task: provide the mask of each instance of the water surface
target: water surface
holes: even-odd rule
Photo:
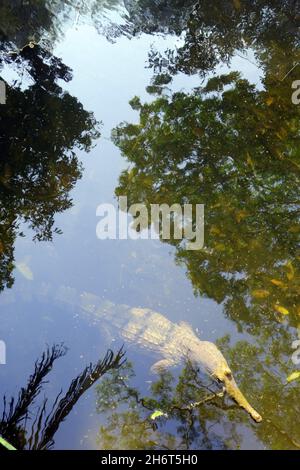
[[[24,413],[19,421],[5,414],[0,429],[17,447],[35,447],[29,432],[46,395],[48,412],[61,389],[66,392],[71,382],[91,363],[96,364],[110,348],[116,353],[124,342],[98,319],[87,318],[70,299],[70,292],[95,294],[100,300],[129,306],[154,309],[173,322],[187,321],[203,338],[219,344],[247,398],[265,418],[259,426],[227,399],[214,399],[196,409],[192,422],[188,412],[173,412],[174,403],[184,404],[208,395],[207,384],[193,385],[189,367],[174,371],[173,387],[149,372],[156,355],[125,342],[126,369],[118,373],[113,368],[86,389],[60,422],[58,418],[44,440],[55,449],[146,448],[209,448],[294,449],[300,447],[298,381],[287,382],[287,377],[300,368],[292,360],[292,342],[298,339],[299,308],[299,106],[292,103],[292,84],[299,76],[299,11],[293,2],[222,2],[192,1],[43,2],[19,8],[18,2],[3,2],[1,19],[1,78],[6,82],[7,102],[1,106],[0,171],[0,289],[1,320],[0,337],[7,345],[7,364],[0,367],[1,395],[17,397],[46,347],[63,344],[69,349],[59,349],[47,382],[31,403],[23,403]],[[103,202],[116,204],[118,195],[128,195],[129,202],[205,204],[205,249],[191,252],[178,240],[98,240],[96,236],[96,207]],[[168,410],[169,418],[159,417],[156,430],[149,422],[149,409],[136,402],[136,397],[152,397],[150,409]],[[40,437],[45,426],[46,413],[41,423],[34,423]],[[113,403],[105,395],[114,388]],[[28,410],[30,419],[23,420]]]

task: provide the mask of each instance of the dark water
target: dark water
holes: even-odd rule
[[[300,448],[299,379],[286,381],[300,366],[292,357],[300,325],[299,276],[299,143],[300,104],[294,103],[292,83],[300,79],[299,27],[300,11],[295,2],[230,0],[223,2],[193,1],[73,1],[63,2],[0,2],[1,79],[6,82],[6,104],[1,104],[0,169],[0,306],[1,310],[0,339],[6,343],[6,365],[0,365],[0,392],[7,399],[0,432],[18,448],[93,449],[97,448],[292,449]],[[214,398],[188,412],[185,407],[210,395],[212,386],[194,377],[189,365],[158,378],[149,371],[156,354],[125,341],[125,357],[99,364],[110,348],[116,355],[123,342],[115,331],[99,319],[85,316],[73,300],[86,291],[115,305],[116,316],[119,304],[153,309],[173,322],[187,321],[204,339],[218,343],[246,397],[264,417],[258,425],[228,399]],[[205,247],[198,251],[189,251],[180,240],[99,240],[96,236],[96,208],[103,203],[117,204],[116,196],[127,195],[129,203],[205,204]],[[157,409],[168,415],[153,420],[148,417]],[[128,361],[118,370],[118,359]],[[65,402],[58,401],[67,393]],[[10,396],[16,400],[9,406]]]

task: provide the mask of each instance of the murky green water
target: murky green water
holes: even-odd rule
[[[2,1],[0,6],[1,56],[1,79],[6,85],[6,103],[0,105],[1,126],[0,145],[0,306],[1,310],[0,339],[6,346],[6,364],[0,366],[0,393],[6,400],[0,433],[19,448],[94,449],[108,448],[231,449],[296,449],[300,447],[299,373],[300,306],[299,295],[299,185],[300,103],[298,90],[300,77],[299,29],[300,11],[295,2],[230,0],[219,2],[177,0],[103,1],[69,1],[36,2]],[[211,397],[215,389],[210,379],[196,375],[190,364],[178,365],[159,377],[149,370],[159,358],[155,346],[146,348],[120,335],[123,306],[152,309],[174,323],[188,322],[202,339],[217,343],[227,360],[243,393],[264,418],[261,424],[254,423],[245,412],[226,397]],[[96,208],[101,204],[117,204],[117,196],[128,196],[128,204],[205,204],[205,245],[200,251],[187,250],[186,240],[98,240]],[[102,316],[87,312],[108,305],[114,319],[106,322]],[[109,348],[116,354],[124,344],[123,357],[105,356]],[[85,310],[79,302],[88,299]]]

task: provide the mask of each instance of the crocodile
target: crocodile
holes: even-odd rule
[[[62,287],[56,292],[55,299],[71,304],[94,321],[98,319],[114,329],[125,342],[134,343],[141,347],[159,354],[160,360],[153,365],[152,371],[157,373],[188,359],[203,371],[223,385],[223,389],[228,395],[233,400],[251,416],[254,421],[258,423],[262,421],[262,417],[249,403],[236,384],[233,374],[225,358],[216,345],[208,341],[202,341],[187,322],[173,323],[161,314],[148,308],[132,308],[126,305],[119,305],[102,299],[95,295],[87,293],[78,294],[75,289]]]

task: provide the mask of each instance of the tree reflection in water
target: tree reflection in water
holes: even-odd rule
[[[212,406],[219,401],[215,399],[191,411],[183,408],[193,401],[201,400],[199,383],[195,390],[188,364],[183,370],[178,382],[180,390],[171,388],[162,376],[153,390],[151,399],[142,399],[140,393],[126,390],[126,400],[131,403],[129,411],[112,414],[107,427],[101,430],[100,442],[103,447],[124,446],[128,448],[183,447],[233,447],[240,444],[240,436],[235,424],[241,422],[252,427],[257,436],[268,448],[293,448],[299,446],[299,407],[296,383],[286,384],[286,376],[295,369],[290,359],[300,315],[299,282],[300,257],[299,248],[299,108],[291,103],[291,83],[299,77],[297,68],[289,73],[300,60],[299,43],[299,3],[292,1],[236,1],[141,0],[136,2],[125,1],[126,13],[124,24],[107,30],[112,39],[122,34],[130,37],[143,33],[169,33],[182,37],[183,43],[177,50],[169,49],[163,56],[154,50],[149,52],[149,62],[155,74],[148,90],[154,97],[151,103],[143,103],[136,97],[131,104],[141,117],[138,125],[125,123],[114,130],[113,139],[131,165],[131,169],[122,173],[116,194],[128,195],[129,203],[203,203],[206,207],[206,245],[204,250],[192,252],[185,249],[185,244],[172,239],[177,261],[183,265],[197,295],[212,299],[223,306],[225,315],[234,322],[239,330],[249,334],[249,341],[231,345],[228,339],[221,340],[222,350],[247,396],[258,396],[264,422],[255,428],[235,408],[226,413],[225,425],[233,426],[220,436],[213,434],[208,425],[224,411]],[[54,232],[54,215],[71,206],[69,193],[81,175],[81,166],[74,152],[76,146],[88,151],[97,135],[95,118],[85,111],[77,100],[66,93],[56,84],[58,79],[71,80],[71,71],[44,46],[59,36],[64,2],[56,2],[52,11],[45,2],[27,6],[15,1],[2,4],[0,18],[2,62],[30,75],[33,81],[25,91],[16,83],[8,89],[7,105],[0,108],[1,119],[7,133],[0,137],[0,289],[13,284],[14,243],[22,219],[34,230],[36,239],[49,240]],[[249,53],[260,69],[262,85],[259,89],[235,72],[212,78],[190,93],[171,93],[167,86],[179,71],[189,75],[196,73],[203,79],[221,63],[229,63],[233,57]],[[101,2],[68,2],[69,10],[84,16],[92,12],[96,29],[103,32],[102,13],[105,8],[119,9],[119,0],[108,0]],[[177,432],[161,431],[147,416],[155,409],[161,409],[177,423]],[[38,42],[36,46],[22,48],[31,40]],[[20,31],[19,24],[27,24],[26,34]],[[173,409],[174,404],[179,403],[180,410]],[[17,55],[8,53],[22,49]],[[121,394],[118,386],[114,395]]]
[[[0,64],[15,68],[20,77],[26,72],[30,78],[27,88],[16,81],[11,85],[6,84],[8,102],[0,107],[0,119],[2,131],[0,138],[0,289],[13,285],[14,253],[15,238],[23,232],[19,228],[24,221],[34,233],[34,240],[51,240],[54,233],[61,233],[54,225],[55,215],[64,211],[73,205],[69,194],[82,174],[82,166],[76,154],[75,149],[89,152],[94,140],[100,136],[98,124],[92,113],[85,111],[81,103],[58,85],[57,80],[69,81],[72,77],[70,69],[43,47],[26,45],[18,53],[9,53],[10,49],[19,51],[17,46],[21,41],[18,29],[6,29],[3,15],[0,22],[1,47],[2,54]],[[20,14],[25,13],[28,9],[15,10],[12,8],[6,11],[6,15]],[[30,37],[30,24],[29,22],[26,40]],[[38,26],[43,30],[43,23]]]
[[[121,174],[119,186],[116,191],[117,195],[128,195],[128,205],[138,202],[149,204],[178,203],[205,204],[206,248],[195,253],[184,248],[186,244],[174,239],[169,241],[176,247],[177,260],[184,263],[196,293],[212,298],[219,303],[224,302],[227,315],[235,319],[239,325],[251,331],[256,321],[264,315],[264,321],[281,319],[280,305],[284,306],[296,320],[299,307],[298,281],[299,277],[298,240],[300,230],[298,193],[299,183],[299,159],[297,149],[299,145],[299,109],[290,105],[290,88],[288,84],[270,85],[266,90],[260,91],[236,73],[210,79],[205,88],[189,94],[177,93],[170,97],[161,97],[149,104],[142,104],[137,97],[131,103],[132,107],[140,112],[140,124],[134,125],[125,123],[114,131],[113,138],[132,167]]]
[[[97,387],[97,409],[99,413],[109,412],[106,424],[101,426],[98,438],[99,447],[103,449],[168,449],[172,450],[189,449],[225,449],[232,445],[238,448],[240,440],[236,428],[236,423],[239,419],[243,420],[237,405],[224,401],[223,392],[218,389],[213,382],[202,375],[199,371],[190,361],[186,361],[178,378],[170,370],[160,374],[158,379],[151,384],[149,396],[143,396],[134,385],[135,374],[132,365],[128,363],[118,370],[110,372]],[[220,431],[224,425],[230,428],[228,441]]]
[[[292,343],[297,337],[300,311],[299,282],[300,274],[299,237],[300,231],[299,208],[299,107],[291,102],[293,80],[299,79],[297,69],[291,70],[299,60],[299,34],[294,34],[300,18],[295,2],[257,2],[222,2],[218,13],[215,5],[208,12],[208,2],[200,2],[190,25],[196,35],[187,34],[184,47],[172,53],[173,59],[154,70],[164,72],[155,75],[148,90],[154,97],[149,103],[142,103],[139,97],[132,98],[131,107],[139,113],[139,124],[122,123],[113,131],[112,138],[131,166],[120,175],[116,195],[128,195],[128,206],[135,203],[154,204],[205,204],[205,246],[203,250],[193,252],[186,249],[186,243],[173,238],[168,242],[174,246],[176,259],[185,268],[196,295],[209,298],[222,305],[224,314],[236,324],[239,331],[249,334],[249,340],[234,345],[224,340],[222,350],[230,365],[238,382],[251,401],[251,396],[260,397],[258,406],[264,418],[263,423],[255,429],[255,434],[269,448],[296,448],[300,442],[297,393],[297,382],[288,384],[285,379],[296,368],[292,361]],[[203,77],[221,61],[233,57],[238,50],[248,51],[251,46],[262,75],[262,86],[258,87],[235,71],[208,79],[202,86],[189,92],[172,93],[168,85],[178,70],[190,74],[199,72]],[[202,48],[196,40],[198,34],[203,34],[203,41],[211,41],[211,48]],[[270,15],[263,15],[259,8],[264,3]],[[201,56],[201,51],[210,56],[206,59]]]
[[[243,445],[243,434],[242,427],[250,427],[256,438],[271,449],[299,449],[300,445],[298,421],[294,418],[299,414],[298,384],[285,384],[280,377],[282,370],[287,374],[288,366],[277,362],[281,352],[276,356],[272,350],[266,357],[263,346],[254,346],[242,340],[233,347],[228,336],[217,342],[231,364],[242,390],[247,391],[247,396],[259,398],[263,412],[263,422],[258,425],[253,423],[236,404],[226,398],[213,382],[203,376],[191,362],[186,361],[178,374],[169,370],[160,374],[158,379],[151,383],[150,393],[145,396],[135,384],[135,374],[132,364],[127,363],[119,369],[110,371],[97,387],[97,411],[106,417],[106,422],[99,428],[98,445],[100,449],[142,449],[146,450],[165,449],[173,450],[188,449],[237,449]],[[272,348],[280,346],[280,341],[273,341]]]

